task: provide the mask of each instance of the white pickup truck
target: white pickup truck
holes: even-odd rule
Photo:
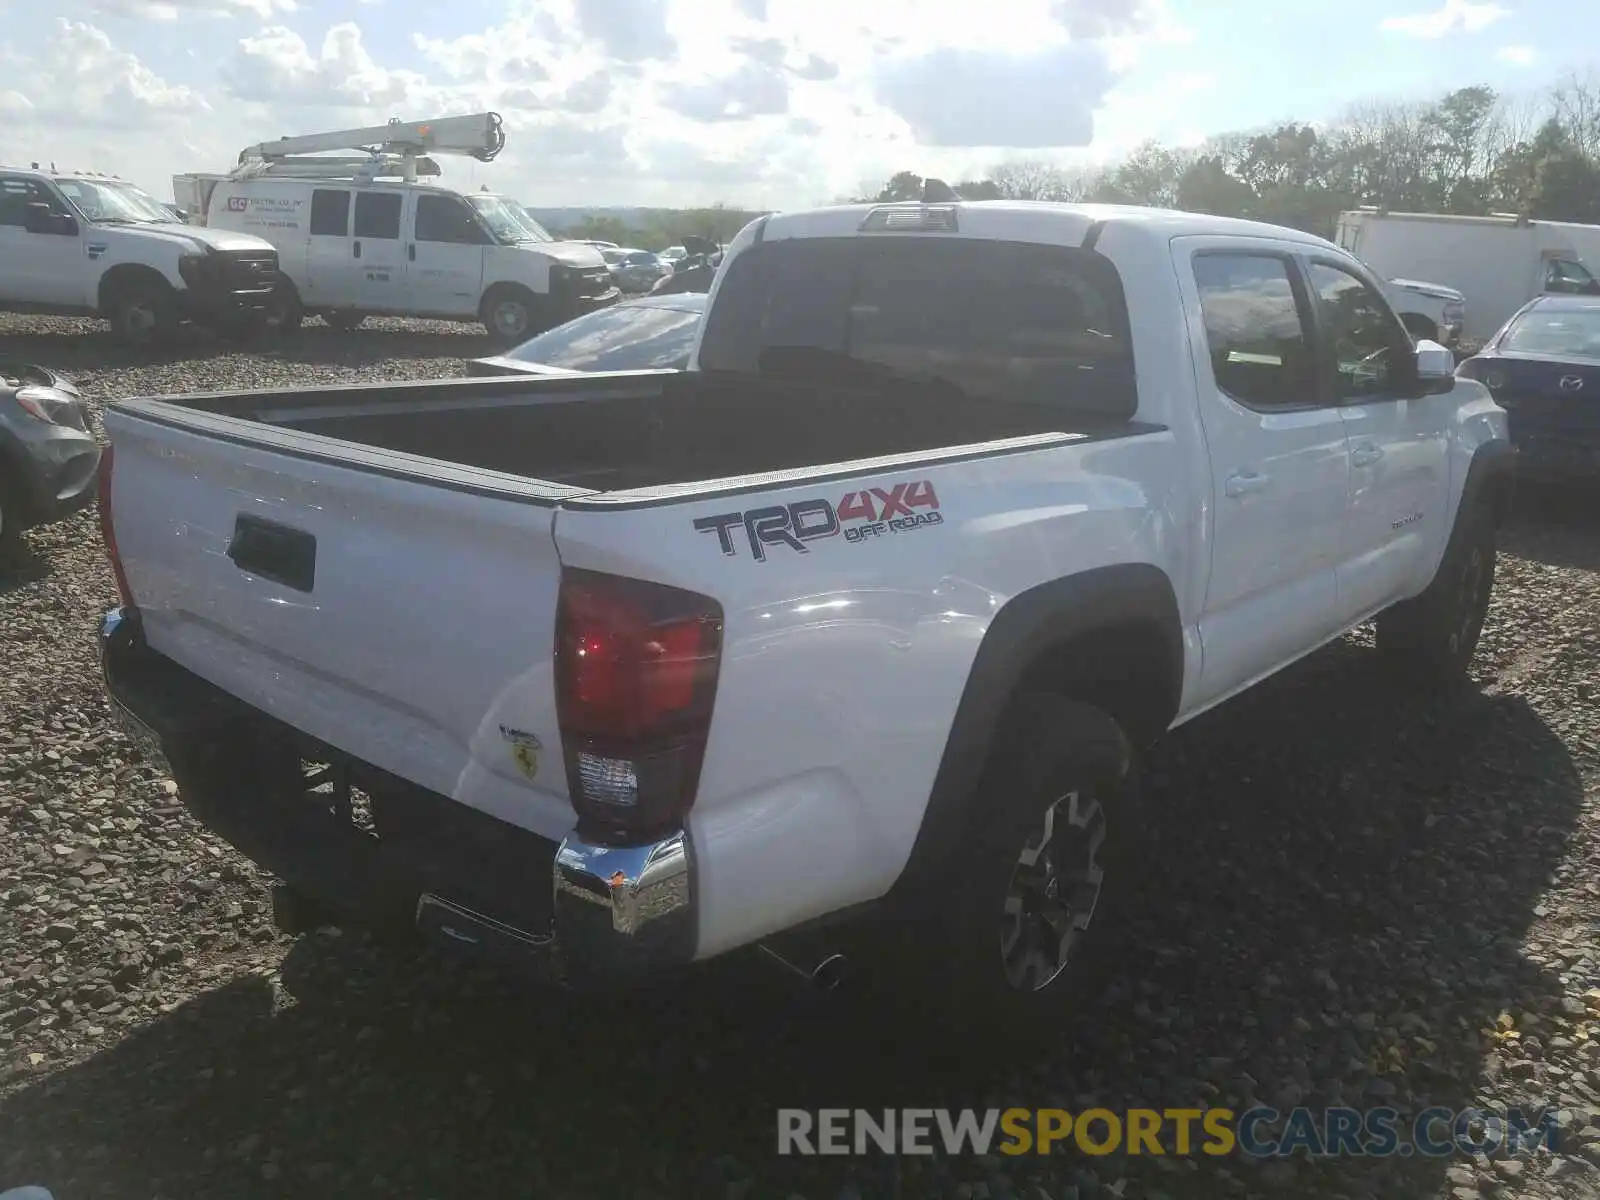
[[[1100,899],[1139,870],[1114,856],[1132,833],[1126,802],[1138,752],[1152,740],[1376,616],[1380,650],[1413,674],[1462,677],[1485,619],[1510,462],[1504,413],[1439,345],[1413,343],[1365,267],[1323,239],[1261,224],[1137,208],[963,202],[846,206],[759,218],[730,245],[689,370],[351,386],[127,400],[110,406],[101,516],[122,600],[101,629],[107,688],[135,733],[163,750],[197,818],[342,919],[395,927],[510,964],[553,963],[571,984],[594,986],[687,964],[830,921],[888,952],[937,1013],[1054,1029],[1064,991],[1090,976]]]
[[[231,334],[249,333],[264,324],[280,277],[277,250],[257,236],[192,228],[137,186],[108,176],[0,167],[0,311],[105,318],[118,338],[139,346],[165,341],[184,320]]]

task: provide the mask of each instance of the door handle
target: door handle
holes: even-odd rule
[[[1373,465],[1384,457],[1384,449],[1375,445],[1368,444],[1357,447],[1352,454],[1352,461],[1355,466],[1362,467]]]
[[[1270,481],[1270,477],[1262,474],[1241,472],[1230,476],[1225,482],[1225,494],[1230,497],[1238,497],[1264,490]]]
[[[353,257],[359,259],[361,256],[361,244],[359,240],[353,242]]]
[[[408,260],[414,262],[416,258],[416,249],[415,244],[408,244]]]

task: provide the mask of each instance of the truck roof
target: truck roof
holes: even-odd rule
[[[1511,228],[1533,225],[1550,225],[1559,223],[1546,221],[1539,221],[1510,214],[1475,215],[1393,211],[1365,208],[1344,211],[1339,214],[1339,221],[1346,221],[1352,218],[1363,219],[1443,223]]]
[[[1023,240],[1047,242],[1080,241],[1091,225],[1102,221],[1141,229],[1162,240],[1189,235],[1217,235],[1270,238],[1297,242],[1326,249],[1338,248],[1322,237],[1290,228],[1243,219],[1140,206],[1012,200],[962,201],[924,205],[918,201],[851,204],[769,216],[763,232],[763,238],[846,236],[856,233],[870,214],[888,209],[913,211],[925,208],[956,209],[958,225],[969,219],[977,223],[966,227],[993,236],[1011,235]]]
[[[52,168],[48,169],[32,166],[10,165],[0,162],[0,170],[7,174],[26,176],[49,180],[70,179],[102,180],[112,183],[132,184],[132,181],[101,172],[91,171],[65,170]]]

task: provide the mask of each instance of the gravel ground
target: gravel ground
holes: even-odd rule
[[[720,962],[679,991],[607,1002],[528,992],[350,934],[281,939],[266,922],[268,880],[186,817],[165,781],[112,729],[97,679],[91,630],[114,594],[90,514],[30,533],[31,558],[0,580],[0,1117],[0,1186],[43,1182],[59,1197],[441,1196],[834,1197],[1368,1197],[1593,1197],[1600,1181],[1600,977],[1597,782],[1600,778],[1600,523],[1585,504],[1546,500],[1525,507],[1505,535],[1495,602],[1471,693],[1417,698],[1386,687],[1360,634],[1173,734],[1149,764],[1148,799],[1175,817],[1154,829],[1117,979],[1099,1011],[1052,1054],[1021,1061],[957,1059],[862,1005],[795,990],[783,974],[747,957]],[[791,1160],[773,1155],[776,1106],[1232,1105],[1562,1105],[1562,1152],[1516,1161],[1339,1158],[1320,1162],[1065,1156],[1024,1160]],[[94,399],[180,390],[450,374],[486,346],[468,330],[395,322],[347,336],[314,325],[274,354],[225,352],[198,338],[154,365],[116,351],[92,325],[0,320],[0,347],[68,370]]]

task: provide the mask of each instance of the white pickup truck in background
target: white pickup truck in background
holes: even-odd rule
[[[247,334],[262,326],[279,279],[278,253],[268,242],[251,234],[192,228],[134,184],[107,176],[0,166],[0,311],[107,319],[118,339],[140,346],[167,340],[184,321],[230,333]]]
[[[938,1013],[1019,1033],[1058,1030],[1064,992],[1090,977],[1102,898],[1137,882],[1129,786],[1141,747],[1376,615],[1380,652],[1428,679],[1463,676],[1485,618],[1510,461],[1504,412],[1433,343],[1414,344],[1366,268],[1324,239],[1261,224],[1137,208],[960,202],[846,206],[760,218],[727,249],[690,370],[397,384],[128,400],[109,406],[101,515],[122,601],[101,630],[107,688],[133,730],[163,751],[195,816],[341,919],[400,927],[511,966],[553,963],[570,982],[600,987],[830,922],[895,959],[890,977]]]

